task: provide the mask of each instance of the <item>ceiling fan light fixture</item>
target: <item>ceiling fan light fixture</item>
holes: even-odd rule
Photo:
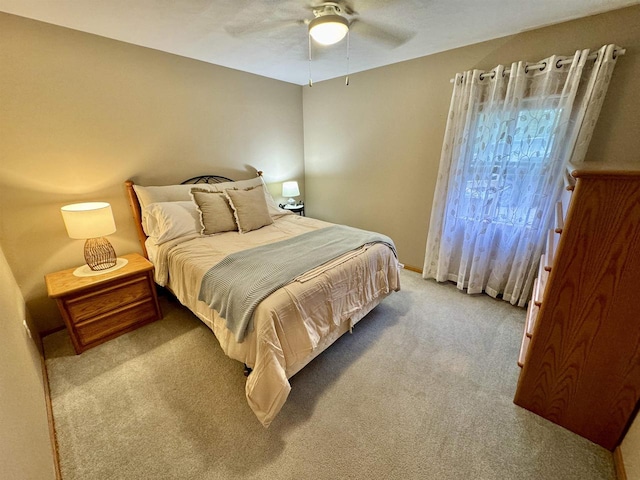
[[[322,15],[312,20],[309,24],[309,35],[317,42],[324,45],[332,45],[342,40],[346,35],[349,29],[348,23],[347,19],[339,15]]]

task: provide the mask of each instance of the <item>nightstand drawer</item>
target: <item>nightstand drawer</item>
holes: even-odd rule
[[[147,277],[145,276],[130,279],[129,281],[104,287],[90,292],[81,294],[71,298],[65,299],[65,304],[73,323],[79,323],[88,318],[93,318],[107,312],[109,312],[120,306],[132,303],[152,295]]]
[[[102,341],[112,336],[116,336],[126,330],[132,330],[144,323],[154,321],[157,317],[157,312],[153,298],[149,297],[148,299],[121,307],[100,316],[96,316],[85,322],[76,325],[75,329],[82,345],[88,345],[97,341]]]

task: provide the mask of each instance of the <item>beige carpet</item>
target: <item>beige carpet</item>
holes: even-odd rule
[[[525,311],[482,295],[469,297],[450,286],[422,280],[417,273],[402,272],[402,291],[389,297],[355,327],[353,335],[347,334],[292,379],[292,391],[286,405],[268,430],[261,427],[245,401],[242,365],[224,356],[211,332],[172,298],[162,298],[164,319],[76,356],[64,330],[44,339],[64,480],[79,479],[615,479],[611,453],[512,404],[518,372],[516,362]]]

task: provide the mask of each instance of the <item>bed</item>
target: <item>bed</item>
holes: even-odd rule
[[[291,389],[289,379],[338,339],[392,292],[400,290],[399,263],[391,240],[379,234],[373,240],[330,259],[296,274],[293,280],[285,281],[287,273],[278,275],[272,270],[264,274],[271,291],[259,292],[250,313],[244,312],[242,318],[248,318],[248,324],[232,324],[230,318],[241,316],[224,305],[227,292],[220,293],[221,283],[212,284],[213,293],[207,293],[206,284],[217,279],[231,288],[238,282],[232,280],[237,256],[270,259],[248,268],[247,273],[261,270],[260,264],[273,265],[279,254],[290,258],[282,263],[282,271],[290,264],[305,264],[307,242],[325,243],[326,235],[343,236],[343,227],[292,213],[278,207],[266,188],[260,171],[255,179],[236,181],[213,175],[192,178],[178,185],[143,187],[128,180],[125,184],[143,253],[155,266],[155,282],[166,288],[212,330],[226,355],[245,364],[248,374],[245,388],[248,404],[263,425],[268,427],[281,409]],[[223,297],[222,304],[204,296],[216,294]],[[277,247],[281,253],[265,252]],[[230,211],[234,222],[227,218]]]

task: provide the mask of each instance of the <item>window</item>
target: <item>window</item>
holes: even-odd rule
[[[510,112],[480,112],[467,149],[469,161],[463,166],[465,183],[464,192],[466,208],[458,214],[458,218],[463,219],[527,227],[532,225],[540,215],[536,206],[541,204],[538,183],[539,178],[550,165],[550,154],[553,148],[555,125],[560,113],[559,109],[549,108],[542,109],[525,108],[515,116]]]

